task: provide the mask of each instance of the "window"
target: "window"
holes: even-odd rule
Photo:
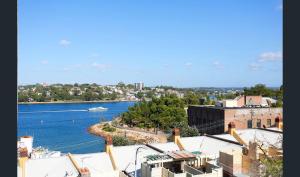
[[[271,119],[267,119],[267,127],[271,127],[272,124]]]
[[[247,126],[248,128],[252,128],[252,120],[248,120],[247,122]]]
[[[261,128],[261,119],[257,119],[257,128]]]

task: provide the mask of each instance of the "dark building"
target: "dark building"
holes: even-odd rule
[[[275,117],[281,117],[282,113],[282,108],[270,108],[256,107],[252,108],[246,107],[232,107],[228,108],[224,107],[208,106],[201,106],[195,105],[197,106],[189,106],[187,111],[188,115],[188,122],[189,126],[197,128],[200,133],[213,134],[219,134],[227,132],[229,122],[234,122],[237,129],[253,128],[257,128],[270,127],[275,126]]]

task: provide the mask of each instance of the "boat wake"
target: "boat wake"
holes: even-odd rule
[[[36,113],[44,113],[59,112],[78,112],[89,111],[87,110],[82,109],[78,110],[56,110],[50,111],[52,110],[46,111],[36,111],[28,112],[30,111],[26,112],[17,112],[19,113],[26,114],[27,113],[31,114]]]

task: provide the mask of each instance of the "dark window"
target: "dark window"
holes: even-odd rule
[[[252,128],[252,120],[248,120],[247,122],[248,128]]]
[[[271,123],[272,125],[271,120],[271,119],[267,119],[267,127],[271,127]]]
[[[261,128],[261,119],[257,119],[257,128]]]

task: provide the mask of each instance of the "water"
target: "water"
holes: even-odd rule
[[[18,136],[30,135],[34,137],[33,147],[42,146],[47,148],[50,150],[58,150],[64,153],[90,153],[99,152],[104,150],[104,140],[100,137],[89,134],[87,130],[89,126],[100,122],[101,119],[110,120],[123,112],[127,111],[128,107],[134,105],[134,102],[113,102],[109,103],[77,103],[47,104],[26,104],[18,105]],[[91,112],[87,111],[88,108],[99,107],[104,107],[109,109],[104,112]]]

